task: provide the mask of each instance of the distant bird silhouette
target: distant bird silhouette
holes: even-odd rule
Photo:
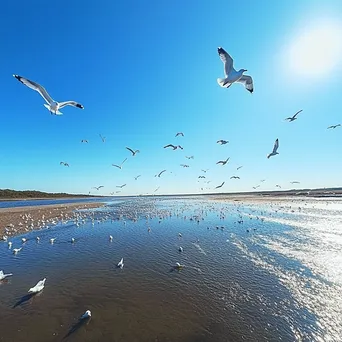
[[[82,138],[81,143],[88,143],[88,140],[84,139],[83,140]]]
[[[181,164],[179,165],[185,168],[188,168],[190,166],[185,164]]]
[[[238,166],[236,170],[238,170],[242,168],[244,166],[239,166],[239,168]]]
[[[226,183],[224,182],[223,181],[221,185],[215,187],[215,189],[220,188]]]
[[[157,192],[160,188],[161,187],[157,187],[154,191],[155,192]]]
[[[292,181],[289,183],[294,184],[299,184],[301,182],[297,181]]]
[[[289,120],[287,121],[291,122],[297,119],[297,117],[296,117],[299,113],[303,111],[304,110],[300,110],[297,112],[291,117],[286,118],[285,120]]]
[[[327,129],[334,129],[341,126],[341,124],[336,124],[338,125],[333,125],[328,127]]]
[[[122,165],[124,164],[127,159],[128,158],[125,158],[120,165],[113,164],[111,165],[120,169],[122,169]]]
[[[122,188],[126,186],[126,184],[122,184],[124,185],[116,186],[118,188]]]
[[[256,185],[258,186],[253,186],[253,189],[256,189],[260,187],[260,185]]]
[[[103,137],[100,133],[99,135],[103,143],[105,143],[106,139],[106,137]]]
[[[166,170],[162,170],[159,174],[155,175],[155,177],[160,177],[165,171],[166,173]]]
[[[225,161],[219,161],[215,164],[222,164],[223,166],[226,165],[227,161],[228,162],[230,158],[229,156]]]
[[[205,173],[210,169],[204,169],[206,170],[202,169],[200,170]]]
[[[124,266],[123,257],[117,265],[117,267],[122,269]]]
[[[134,177],[136,181],[140,176],[141,178],[141,175],[139,175],[135,177]]]
[[[141,151],[137,150],[134,150],[128,147],[125,148],[130,151],[132,154],[132,156],[134,156]]]
[[[260,180],[260,182],[265,182],[265,179],[261,179],[263,180]]]
[[[228,143],[230,142],[226,140],[221,140],[223,139],[219,140],[218,139],[217,143],[223,145],[227,144]]]
[[[184,138],[184,134],[182,132],[178,132],[175,136],[175,137],[179,136],[183,136]]]
[[[177,148],[183,149],[183,147],[179,145],[176,145],[178,146],[171,144],[169,144],[163,147],[166,148],[170,147],[174,150],[179,149]]]
[[[100,186],[96,187],[91,187],[97,190],[100,190],[98,189],[105,187],[103,186]]]
[[[194,156],[185,156],[185,158],[190,159],[194,159]]]
[[[207,177],[203,176],[198,176],[198,178],[203,178],[203,179]]]
[[[240,179],[240,177],[238,176],[231,176],[230,179]]]
[[[60,164],[61,165],[68,167],[69,167],[69,164],[66,162],[61,161]]]
[[[267,158],[271,158],[269,157],[274,156],[280,153],[277,152],[277,150],[279,146],[279,141],[277,138],[274,144],[273,151],[269,154],[268,154]]]
[[[277,184],[276,187],[281,188],[281,186]]]

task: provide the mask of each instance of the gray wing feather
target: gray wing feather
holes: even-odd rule
[[[219,47],[218,50],[219,56],[222,61],[224,64],[224,69],[225,75],[227,78],[229,73],[233,67],[233,60],[232,58],[223,48]]]
[[[242,83],[248,91],[253,92],[253,82],[252,77],[247,75],[243,75],[237,82]]]
[[[62,108],[68,105],[83,109],[84,109],[83,105],[80,104],[74,101],[66,101],[64,102],[60,102],[59,104],[59,108]]]

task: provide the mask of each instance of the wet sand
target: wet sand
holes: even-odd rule
[[[81,209],[95,208],[103,206],[103,203],[66,203],[62,204],[45,205],[37,206],[32,206],[9,208],[0,208],[0,237],[6,236],[9,237],[29,232],[30,231],[45,228],[56,223],[61,220],[70,220],[74,218],[74,211]]]

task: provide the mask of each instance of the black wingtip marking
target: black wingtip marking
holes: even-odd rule
[[[22,77],[18,75],[14,75],[16,74],[12,75],[19,81],[22,83],[24,83],[22,81]]]
[[[82,109],[84,109],[84,106],[80,104],[76,104],[76,107]]]
[[[253,89],[249,90],[251,89],[246,89],[252,94],[253,93]]]

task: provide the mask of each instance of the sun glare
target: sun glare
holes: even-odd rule
[[[300,75],[318,77],[333,71],[342,60],[342,26],[335,24],[326,24],[315,27],[308,28],[298,36],[290,48],[289,53],[289,65],[293,73],[300,74]]]

